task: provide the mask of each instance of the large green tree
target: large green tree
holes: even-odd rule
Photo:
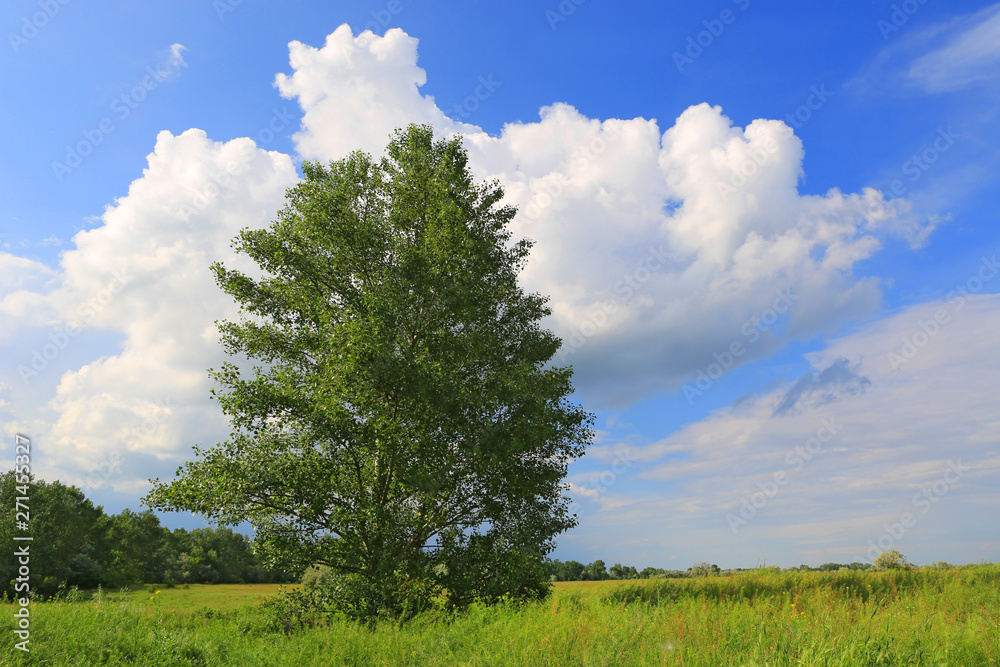
[[[54,594],[60,584],[77,585],[81,587],[96,586],[100,579],[100,566],[95,557],[103,508],[92,504],[78,488],[57,481],[50,483],[30,476],[18,475],[12,470],[0,475],[0,502],[5,509],[0,514],[0,544],[4,544],[4,551],[0,556],[0,592],[14,593],[13,579],[17,576],[19,561],[14,554],[15,548],[29,548],[31,590],[44,595]],[[26,495],[29,508],[29,533],[16,530],[15,500]],[[15,534],[31,535],[33,541],[20,543],[13,540]]]
[[[531,248],[530,240],[513,240],[507,228],[517,210],[502,203],[503,191],[496,182],[475,183],[460,139],[435,140],[430,127],[413,125],[394,134],[382,159],[358,152],[331,164],[303,163],[304,180],[287,191],[286,204],[269,229],[242,230],[233,247],[260,265],[260,278],[213,263],[217,284],[241,305],[242,319],[219,324],[226,352],[259,361],[250,378],[229,362],[212,375],[223,388],[217,397],[232,426],[231,437],[186,464],[171,483],[156,481],[145,501],[155,508],[196,511],[226,526],[251,521],[268,564],[301,571],[312,563],[325,564],[365,590],[369,604],[392,607],[401,590],[443,590],[456,603],[507,595],[540,596],[548,592],[544,557],[554,546],[553,537],[576,524],[561,489],[569,460],[581,456],[592,437],[593,416],[570,402],[572,369],[548,366],[561,341],[539,323],[550,312],[542,295],[524,292],[516,280]]]

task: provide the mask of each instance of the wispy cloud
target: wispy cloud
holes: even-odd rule
[[[161,58],[161,62],[156,65],[157,79],[161,81],[169,80],[178,76],[183,69],[187,67],[187,63],[184,59],[183,54],[188,49],[180,43],[173,43]]]
[[[916,562],[954,558],[963,545],[941,546],[935,537],[941,524],[966,527],[986,541],[998,541],[996,523],[986,521],[1000,471],[1000,407],[995,400],[995,379],[1000,372],[994,333],[1000,325],[1000,294],[962,296],[957,290],[948,299],[914,306],[831,341],[825,349],[808,355],[814,370],[775,389],[751,397],[682,428],[661,441],[633,449],[637,461],[627,483],[608,488],[601,510],[584,516],[578,532],[582,542],[626,543],[637,524],[655,526],[645,543],[653,554],[678,553],[692,563],[703,553],[734,554],[734,565],[745,561],[748,552],[785,565],[864,559],[868,548],[905,510],[916,514],[918,522],[897,545]],[[949,469],[951,461],[967,470],[943,495],[933,487]],[[684,535],[686,544],[674,543],[673,535]],[[907,362],[895,360],[905,346]]]
[[[1000,76],[1000,4],[996,4],[970,16],[963,17],[957,21],[954,29],[949,31],[945,44],[915,59],[906,74],[908,80],[929,93],[953,92],[971,86],[997,80]]]
[[[1000,2],[974,13],[963,15],[905,34],[884,49],[845,85],[846,89],[865,95],[903,95],[948,93],[993,83],[1000,77]]]
[[[840,358],[817,374],[808,373],[800,379],[787,391],[773,414],[777,416],[805,407],[816,408],[835,401],[840,397],[863,393],[871,384],[871,380],[856,373],[847,359]]]

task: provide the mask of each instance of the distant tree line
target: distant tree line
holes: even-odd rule
[[[597,560],[587,565],[574,560],[562,561],[556,559],[547,562],[548,573],[551,581],[595,581],[619,579],[638,579],[673,576],[676,571],[666,570],[659,568],[647,567],[640,571],[633,566],[627,566],[617,563],[608,568],[604,560]],[[683,576],[683,572],[676,575]]]
[[[747,570],[749,568],[722,569],[717,565],[704,562],[696,564],[686,570],[675,570],[651,567],[646,567],[640,570],[633,566],[627,566],[617,563],[608,568],[604,560],[597,560],[587,565],[574,560],[562,561],[555,559],[547,563],[549,577],[551,581],[595,581],[608,580],[718,576],[726,576]],[[866,563],[854,562],[849,564],[826,563],[817,567],[802,565],[785,569],[784,571],[828,571],[880,569]],[[783,571],[781,567],[771,566],[765,569]]]
[[[14,549],[29,545],[29,589],[42,595],[53,595],[61,587],[95,588],[99,586],[117,589],[134,583],[157,583],[169,586],[186,583],[266,583],[293,580],[289,573],[266,570],[253,552],[251,538],[227,528],[180,529],[170,530],[160,525],[159,519],[149,510],[137,513],[127,509],[116,515],[107,515],[101,506],[95,506],[78,488],[60,483],[32,480],[28,489],[16,483],[14,470],[0,476],[0,542],[4,547],[0,560],[0,594],[14,595],[19,565]],[[17,530],[18,518],[14,510],[17,497],[25,497],[30,517],[27,532]],[[31,535],[31,542],[14,542],[13,535]]]

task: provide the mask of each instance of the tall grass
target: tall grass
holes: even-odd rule
[[[808,665],[838,666],[951,665],[1000,665],[1000,565],[959,570],[891,572],[786,573],[758,572],[696,580],[655,580],[629,584],[558,587],[550,600],[525,606],[473,607],[462,615],[424,614],[402,628],[387,624],[370,631],[345,621],[288,634],[257,606],[168,613],[156,599],[137,602],[114,596],[78,603],[46,603],[32,606],[31,654],[13,650],[11,607],[0,606],[0,636],[4,636],[0,665],[32,665],[253,666],[370,665],[722,665],[747,666]]]

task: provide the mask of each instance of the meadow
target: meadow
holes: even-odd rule
[[[1,665],[93,666],[100,665],[182,666],[445,665],[635,665],[746,666],[813,665],[831,666],[1000,665],[1000,564],[948,569],[818,572],[749,571],[734,575],[686,579],[557,583],[549,600],[523,605],[473,606],[464,613],[427,613],[402,626],[387,622],[372,630],[338,619],[322,626],[288,629],[262,603],[279,590],[277,585],[208,585],[93,595],[90,599],[36,603],[31,606],[31,653],[13,649],[13,605],[0,605]]]

